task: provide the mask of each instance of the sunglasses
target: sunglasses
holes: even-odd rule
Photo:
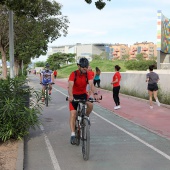
[[[85,68],[87,69],[87,67],[83,67],[82,66],[80,67],[84,69]]]

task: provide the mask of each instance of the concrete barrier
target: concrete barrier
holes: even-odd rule
[[[120,85],[121,85],[121,89],[126,89],[129,91],[135,91],[142,95],[148,95],[147,91],[146,74],[150,71],[129,71],[127,72],[121,72],[121,75],[122,77]],[[159,76],[160,80],[158,84],[160,88],[162,93],[165,94],[170,94],[170,70],[153,70],[159,74]],[[100,77],[101,79],[101,87],[105,87],[112,88],[111,84],[112,78],[114,74],[114,72],[102,72]]]

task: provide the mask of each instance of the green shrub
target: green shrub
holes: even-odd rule
[[[150,65],[156,65],[156,61],[152,60],[130,60],[125,62],[125,66],[128,70],[132,70],[145,71],[148,69]]]
[[[40,124],[39,116],[40,112],[41,106],[39,103],[40,99],[40,94],[32,89],[25,85],[26,81],[24,76],[21,77],[12,79],[8,78],[5,80],[1,79],[0,82],[0,134],[0,138],[3,142],[11,138],[16,139],[20,139],[22,138],[29,133],[29,131],[30,127],[34,128]],[[30,95],[33,99],[34,97],[34,102],[32,101],[29,102],[29,99]]]

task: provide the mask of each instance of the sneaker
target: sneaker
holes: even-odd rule
[[[119,109],[122,107],[119,105],[116,107]]]
[[[49,91],[49,95],[51,95],[51,91]]]
[[[75,145],[75,136],[71,136],[70,141],[71,144],[74,145]]]
[[[119,109],[118,106],[115,106],[114,109],[115,110]]]
[[[156,102],[159,107],[160,105],[160,103],[157,99]]]
[[[153,106],[150,106],[150,109],[153,109]]]

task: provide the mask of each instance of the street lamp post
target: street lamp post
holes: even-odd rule
[[[9,48],[10,62],[10,78],[14,78],[14,37],[13,22],[13,11],[11,10],[9,10]]]

